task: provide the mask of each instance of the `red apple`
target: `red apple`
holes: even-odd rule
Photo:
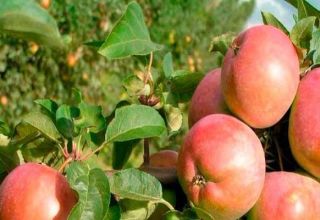
[[[160,151],[151,155],[150,156],[150,166],[157,167],[172,168],[176,168],[177,164],[178,154],[178,152],[171,150],[164,150]]]
[[[180,183],[188,198],[195,206],[203,209],[212,215],[214,219],[225,220],[234,220],[245,214],[255,203],[258,199],[263,186],[265,174],[265,161],[263,148],[259,140],[253,131],[249,127],[239,120],[231,116],[220,114],[212,114],[201,119],[194,125],[186,136],[183,144],[180,150],[178,160],[177,172]]]
[[[301,219],[310,220],[315,220],[320,218],[320,184],[316,181],[309,177],[294,173],[288,172],[282,172],[277,172],[267,173],[263,190],[258,201],[250,212],[249,215],[249,220],[303,220]]]
[[[72,208],[77,202],[77,195],[70,187],[65,177],[55,170],[47,166],[33,163],[27,163],[16,168],[5,178],[0,187],[0,220],[66,220]]]
[[[234,41],[231,48],[228,51],[225,57],[221,73],[221,83],[223,95],[229,108],[233,113],[250,126],[256,128],[264,128],[272,126],[282,118],[289,108],[293,101],[298,87],[299,79],[299,61],[297,53],[293,45],[288,36],[278,29],[274,27],[266,25],[261,25],[250,28],[239,35]]]
[[[306,170],[320,179],[320,117],[319,113],[320,109],[320,68],[316,68],[310,72],[301,80],[296,97],[291,110],[289,124],[289,138],[291,150],[298,163]]]
[[[190,127],[202,118],[210,114],[219,113],[224,113],[228,114],[229,112],[226,104],[223,97],[220,85],[221,79],[221,69],[219,68],[211,71],[204,77],[197,87],[193,95],[189,108],[189,127]]]

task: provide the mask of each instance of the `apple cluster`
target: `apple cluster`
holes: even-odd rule
[[[320,176],[320,115],[316,113],[320,111],[320,68],[313,69],[300,79],[300,69],[299,58],[295,47],[288,36],[275,27],[267,25],[260,25],[248,29],[238,35],[232,43],[225,56],[222,67],[209,72],[198,85],[192,98],[189,111],[189,123],[190,129],[185,138],[179,153],[177,168],[178,176],[181,185],[188,198],[194,206],[200,208],[217,220],[234,220],[246,215],[249,220],[287,220],[302,219],[315,220],[320,218],[320,184],[317,180]],[[266,163],[265,154],[261,142],[253,129],[264,129],[275,125],[280,122],[288,111],[290,112],[288,135],[291,151],[296,161],[306,172],[302,174],[296,172],[280,171],[266,172]]]

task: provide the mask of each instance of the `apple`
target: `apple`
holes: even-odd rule
[[[64,176],[52,168],[47,166],[34,163],[27,163],[17,167],[5,178],[0,187],[0,219],[7,220],[66,220],[72,208],[77,202],[77,195],[70,187]]]
[[[221,72],[221,80],[222,92],[230,111],[251,127],[256,128],[267,128],[277,123],[286,113],[293,101],[299,84],[299,61],[297,53],[293,45],[288,36],[278,29],[274,27],[266,25],[260,25],[248,29],[240,34],[233,42],[231,48],[229,48],[224,60]]]
[[[157,167],[172,168],[176,168],[178,156],[178,152],[171,150],[163,150],[161,151],[160,151],[151,155],[150,156],[150,166]]]
[[[210,114],[219,113],[227,113],[228,115],[229,111],[223,97],[221,87],[221,69],[217,68],[209,72],[201,81],[198,85],[192,97],[191,102],[189,108],[189,119],[188,117],[189,127],[190,127],[202,118]]]
[[[299,86],[296,97],[291,109],[289,123],[289,140],[292,153],[297,162],[306,170],[316,177],[320,178],[320,114],[319,116],[320,106],[320,68],[315,68],[302,78]]]
[[[248,215],[249,220],[298,220],[305,219],[312,220],[319,219],[320,213],[320,184],[316,181],[309,177],[294,173],[281,171],[266,173],[265,183],[263,190],[258,201]]]
[[[234,117],[223,114],[213,114],[205,117],[198,121],[190,130],[187,134],[180,150],[178,159],[177,172],[180,183],[189,200],[197,207],[211,214],[214,219],[225,220],[234,220],[244,215],[255,203],[258,199],[264,183],[265,171],[265,160],[263,148],[258,138],[250,127]]]

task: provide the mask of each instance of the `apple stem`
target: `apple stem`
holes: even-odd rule
[[[164,204],[166,207],[170,209],[170,211],[174,211],[175,209],[170,203],[163,199],[161,199],[158,203]]]
[[[148,166],[150,161],[149,162],[150,158],[149,145],[149,139],[147,138],[145,139],[144,140],[144,152],[143,161],[144,159],[143,164],[144,166]]]
[[[58,171],[59,173],[63,173],[64,169],[72,160],[72,158],[70,157],[67,159],[66,159],[59,169]]]

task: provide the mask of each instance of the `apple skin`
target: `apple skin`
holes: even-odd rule
[[[319,219],[320,213],[320,184],[312,178],[295,173],[280,171],[267,173],[263,190],[258,201],[248,215],[249,220],[299,220],[303,219],[314,220]]]
[[[160,151],[151,155],[150,156],[150,166],[156,167],[171,168],[176,168],[177,164],[178,156],[178,152],[171,150],[164,150]]]
[[[221,67],[213,70],[206,74],[206,75],[201,81],[198,85],[192,97],[189,108],[188,122],[190,127],[202,118],[210,114],[219,113],[229,114],[230,113],[226,104],[223,97],[221,87]]]
[[[320,106],[320,68],[316,68],[305,75],[300,82],[296,97],[291,109],[289,121],[289,140],[292,153],[297,162],[307,171],[320,179],[320,114],[319,116]]]
[[[77,195],[70,187],[64,176],[55,170],[47,166],[34,163],[27,163],[17,167],[5,178],[0,187],[0,219],[7,220],[33,220],[37,219],[42,220],[66,220],[72,208],[77,202]]]
[[[293,101],[299,84],[299,61],[297,53],[293,45],[288,36],[278,29],[274,27],[266,25],[260,25],[248,29],[240,34],[234,41],[231,49],[230,47],[225,57],[221,72],[221,80],[222,92],[230,111],[251,127],[256,128],[267,128],[277,123],[286,113]]]
[[[212,114],[201,119],[193,126],[187,134],[179,153],[177,171],[179,181],[189,200],[197,207],[203,209],[212,215],[214,219],[225,220],[234,220],[240,217],[250,210],[258,199],[264,183],[265,171],[265,160],[263,148],[259,140],[253,131],[249,127],[239,120],[231,116],[222,114]]]

